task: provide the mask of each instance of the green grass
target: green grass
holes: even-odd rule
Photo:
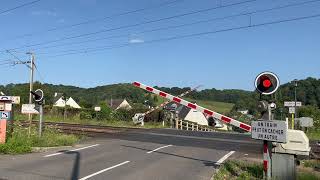
[[[78,142],[82,138],[79,136],[73,135],[69,135],[61,133],[56,130],[48,128],[45,129],[41,138],[38,137],[37,130],[36,128],[32,128],[30,136],[28,136],[28,128],[21,127],[19,126],[15,126],[14,131],[12,137],[7,138],[7,142],[4,144],[0,144],[0,153],[5,154],[18,154],[29,153],[32,151],[32,147],[45,147],[64,146],[73,145]]]
[[[234,105],[235,104],[222,102],[213,101],[199,100],[195,100],[188,98],[185,99],[192,102],[193,101],[194,101],[199,105],[211,110],[224,114],[225,113],[227,113],[231,111]]]
[[[315,168],[317,167],[320,168],[320,160],[305,160],[301,161],[301,163],[304,167]]]
[[[241,161],[226,161],[220,168],[218,172],[211,178],[214,180],[219,180],[223,179],[228,180],[236,180],[234,179],[241,180],[262,179],[263,177],[263,169],[262,164],[252,163]]]
[[[231,160],[227,161],[220,167],[218,172],[213,175],[212,180],[248,180],[259,179],[263,179],[263,168],[262,163],[254,163],[237,160]],[[297,173],[297,179],[300,180],[316,180],[320,179],[320,175],[314,171],[305,171],[299,168],[298,172]],[[311,163],[307,165],[313,166],[320,162],[314,163],[316,162],[309,162]]]
[[[313,129],[315,130],[310,130],[305,134],[308,136],[309,140],[319,140],[320,142],[320,129],[316,130],[318,129]]]
[[[61,122],[77,124],[96,125],[106,126],[121,127],[139,127],[137,128],[143,127],[139,125],[135,125],[132,120],[128,121],[114,120],[106,120],[86,119],[80,119],[80,118],[76,116],[72,117],[68,117],[68,118],[64,120],[62,116],[57,116],[45,115],[44,120],[45,118],[45,122]],[[162,122],[145,122],[143,128],[164,128],[169,127],[169,124],[165,124],[165,127],[162,126]],[[15,120],[26,120],[28,119],[27,115],[20,115],[22,114],[15,116]],[[38,117],[34,117],[33,119],[38,119]]]
[[[229,103],[213,101],[200,100],[196,100],[189,98],[181,97],[184,99],[188,101],[195,102],[199,105],[214,111],[221,113],[226,113],[230,112],[234,105],[233,103]],[[158,97],[158,100],[157,105],[163,104],[162,103],[167,101],[167,99],[160,97]]]
[[[300,172],[299,174],[298,172],[298,176],[297,179],[300,180],[319,180],[320,177],[313,173],[307,172]]]

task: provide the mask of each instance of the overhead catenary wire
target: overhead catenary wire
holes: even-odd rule
[[[55,31],[60,30],[71,28],[83,25],[94,23],[96,22],[109,20],[114,18],[122,16],[136,13],[161,7],[166,6],[180,2],[184,1],[186,0],[171,0],[169,1],[161,2],[157,4],[142,8],[140,8],[133,10],[123,12],[107,16],[99,18],[93,19],[88,20],[77,23],[67,25],[58,27],[55,27],[40,31],[36,32],[30,33],[25,34],[14,37],[13,39],[19,38],[28,37],[41,34]]]
[[[247,1],[243,1],[230,4],[217,6],[209,8],[198,10],[180,14],[152,20],[140,22],[141,23],[136,23],[112,28],[100,30],[98,31],[72,36],[63,37],[58,39],[39,43],[27,45],[22,46],[14,48],[9,48],[12,50],[27,48],[53,43],[62,41],[67,40],[85,37],[102,33],[107,32],[123,29],[149,24],[163,21],[182,17],[197,14],[215,10],[244,4],[254,2],[259,0],[245,0]]]
[[[27,6],[34,4],[42,0],[36,0],[34,1],[28,2],[17,6],[15,7],[4,10],[0,10],[0,15],[6,13],[7,13],[14,10]]]
[[[287,8],[291,7],[304,5],[312,3],[320,2],[320,0],[309,0],[311,1],[307,1],[278,6],[276,7],[257,10],[256,10],[249,12],[240,13],[232,15],[220,17],[197,21],[194,22],[177,25],[170,26],[157,28],[146,30],[138,32],[134,32],[133,34],[143,34],[152,32],[168,30],[171,29],[178,28],[195,25],[198,24],[205,23],[222,20],[238,17],[242,16],[246,16],[250,15],[251,16],[259,13],[263,13],[276,10]],[[35,50],[45,49],[59,47],[68,45],[81,44],[85,43],[98,41],[115,38],[127,37],[128,36],[127,32],[126,34],[117,35],[109,36],[101,38],[90,39],[88,40],[77,42],[73,42],[55,45],[51,46],[48,46],[32,49]],[[37,54],[49,54],[47,53],[41,53],[41,52]],[[63,52],[73,51],[71,50],[67,50]]]
[[[133,44],[131,43],[127,43],[112,47],[112,46],[107,47],[103,48],[93,49],[89,49],[81,51],[70,53],[60,54],[51,56],[47,56],[47,58],[51,58],[76,54],[83,54],[90,53],[98,51],[102,51],[112,49],[125,47],[140,44],[140,45],[144,44],[148,44],[160,42],[170,41],[179,39],[183,39],[187,38],[196,37],[213,34],[238,30],[253,28],[283,23],[297,21],[299,21],[314,18],[319,18],[320,14],[313,14],[315,15],[304,16],[293,18],[286,19],[256,24],[252,24],[252,23],[248,25],[229,28],[213,31],[209,31],[184,35],[176,36],[165,38],[152,40],[143,42],[144,43],[137,43]]]
[[[7,54],[8,53],[14,57],[14,58],[20,62],[20,64],[24,64],[25,65],[29,68],[31,69],[32,68],[28,65],[17,56],[14,54],[9,50],[7,50]],[[15,63],[14,62],[14,64],[15,64]]]

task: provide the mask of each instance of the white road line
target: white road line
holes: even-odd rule
[[[94,147],[99,145],[100,144],[95,144],[93,145],[84,147],[76,149],[65,151],[67,152],[71,152],[78,151],[85,149]],[[66,152],[59,152],[57,153],[46,155],[43,157],[50,157],[63,154]]]
[[[173,146],[171,145],[165,145],[167,146],[163,146],[155,149],[151,151],[147,152],[149,154],[158,150],[168,147]]]
[[[127,161],[123,162],[119,164],[113,166],[99,171],[90,175],[84,177],[78,180],[85,180],[97,175],[109,170],[110,170],[123,165],[128,163],[131,161]]]
[[[236,152],[234,151],[230,151],[229,153],[225,155],[214,164],[219,165],[222,163],[234,153]]]

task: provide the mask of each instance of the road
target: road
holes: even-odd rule
[[[0,155],[0,179],[21,179],[25,180],[50,179],[91,179],[148,180],[152,179],[165,180],[173,179],[196,180],[209,180],[219,165],[224,161],[231,158],[237,159],[242,158],[261,158],[262,146],[260,141],[252,140],[249,135],[212,132],[198,132],[164,129],[138,130],[128,130],[116,133],[105,134],[90,138],[76,147],[69,147],[49,150],[45,152],[14,156],[8,155]]]

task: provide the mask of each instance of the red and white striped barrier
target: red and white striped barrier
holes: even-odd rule
[[[141,88],[158,95],[162,97],[166,98],[170,100],[188,107],[192,109],[196,109],[196,110],[208,115],[213,116],[213,117],[222,121],[226,123],[240,128],[249,132],[251,132],[251,126],[233,119],[229,117],[222,115],[218,113],[202,107],[200,106],[187,101],[180,98],[167,93],[154,88],[143,84],[138,82],[134,82],[133,85],[137,87]]]

